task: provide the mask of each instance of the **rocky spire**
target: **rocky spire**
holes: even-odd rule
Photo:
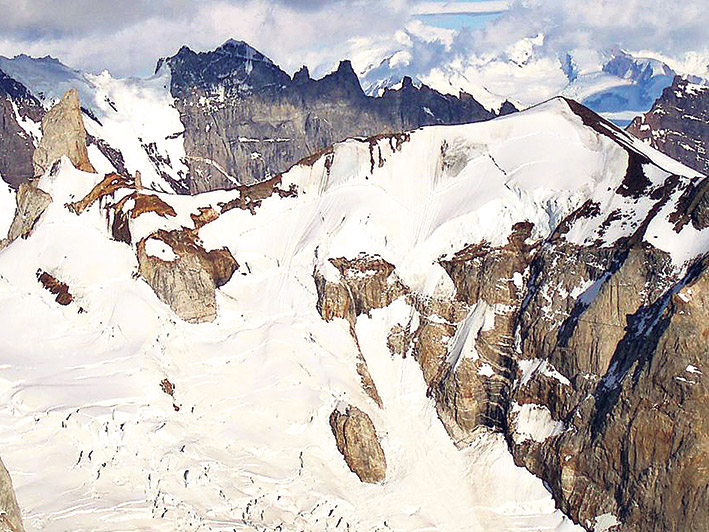
[[[87,172],[96,172],[89,160],[86,144],[86,131],[82,119],[78,92],[74,89],[70,89],[62,98],[45,116],[42,121],[43,136],[33,156],[34,176],[41,176],[50,168],[52,164],[63,156],[67,156],[77,169]]]

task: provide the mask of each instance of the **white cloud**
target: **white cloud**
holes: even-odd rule
[[[466,15],[472,15],[488,13],[498,13],[506,11],[510,7],[510,2],[503,0],[485,0],[474,2],[422,2],[414,5],[411,12],[415,15],[463,14]]]
[[[546,48],[557,50],[579,48],[601,49],[616,46],[632,49],[654,49],[670,55],[705,49],[709,42],[709,12],[706,8],[706,0],[684,0],[680,2],[669,0],[589,0],[579,1],[557,0],[514,0],[506,13],[487,27],[481,34],[480,46],[492,45],[502,46],[539,33],[546,34]]]
[[[583,48],[601,50],[615,45],[631,50],[643,50],[682,65],[701,70],[709,45],[709,16],[705,0],[583,0],[486,0],[479,2],[441,2],[406,0],[135,0],[125,3],[106,0],[0,0],[0,56],[24,52],[34,55],[54,55],[70,65],[94,72],[108,67],[116,76],[150,73],[159,57],[174,54],[183,43],[196,50],[212,49],[230,37],[245,40],[291,72],[306,63],[315,74],[321,74],[351,54],[374,61],[400,50],[395,66],[422,67],[424,72],[455,61],[463,61],[472,77],[470,67],[505,61],[519,51],[519,42],[544,33],[544,43],[533,48],[534,58],[553,62],[561,51]],[[412,43],[401,45],[407,37],[405,29],[417,24],[414,17],[422,13],[477,14],[507,10],[481,30],[439,31],[419,25]],[[503,81],[503,68],[496,64],[494,69]]]
[[[286,69],[294,70],[304,63],[314,66],[333,63],[346,55],[349,39],[362,35],[390,34],[403,26],[410,16],[406,0],[395,0],[384,3],[374,0],[311,0],[307,1],[281,0],[276,2],[267,0],[204,0],[197,2],[182,0],[141,0],[134,2],[118,2],[103,0],[52,1],[48,0],[22,0],[16,3],[5,0],[0,0],[0,55],[30,54],[35,55],[52,55],[75,67],[97,72],[107,67],[116,75],[146,74],[151,71],[159,57],[174,54],[183,44],[197,50],[213,49],[229,38],[245,40],[271,57]]]

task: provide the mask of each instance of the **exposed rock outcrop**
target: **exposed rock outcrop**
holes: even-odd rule
[[[655,102],[650,110],[642,116],[635,118],[628,127],[628,131],[665,154],[706,175],[709,174],[709,155],[705,147],[709,144],[709,86],[696,84],[680,76],[676,76],[671,86],[663,90],[662,94]]]
[[[367,314],[373,309],[385,307],[407,292],[406,287],[393,274],[394,266],[379,257],[362,255],[354,259],[339,258],[328,261],[339,271],[340,280],[336,282],[328,280],[315,269],[314,278],[318,295],[317,307],[320,314],[327,322],[335,318],[344,318],[350,322],[350,330],[358,350],[357,371],[361,378],[362,386],[366,393],[381,407],[382,402],[361,351],[355,328],[356,317],[361,314]]]
[[[8,233],[7,238],[0,243],[0,247],[5,247],[18,238],[26,238],[31,232],[37,222],[52,201],[51,196],[46,192],[40,189],[33,182],[27,182],[20,185],[16,195],[16,211]]]
[[[364,93],[349,61],[343,61],[336,71],[319,80],[312,79],[305,68],[292,78],[262,54],[244,43],[230,40],[212,52],[196,53],[184,46],[174,57],[160,60],[158,70],[164,66],[171,70],[171,91],[185,127],[184,142],[190,171],[189,186],[191,193],[249,184],[279,174],[301,159],[349,137],[410,130],[424,125],[464,123],[490,119],[495,116],[469,95],[463,93],[458,97],[442,94],[425,86],[418,88],[406,77],[400,90],[387,90],[381,98],[371,98]]]
[[[0,532],[24,532],[20,509],[16,497],[11,478],[1,459],[0,462]]]
[[[339,282],[331,282],[316,270],[314,276],[319,295],[318,304],[318,310],[323,318],[329,321],[335,317],[346,318],[353,326],[355,317],[361,314],[367,314],[373,309],[386,307],[397,298],[406,293],[407,289],[393,274],[395,267],[379,257],[361,255],[353,259],[349,259],[342,257],[328,260],[339,271]]]
[[[41,176],[51,167],[54,162],[63,156],[67,156],[74,166],[81,171],[96,173],[89,159],[87,148],[87,137],[83,122],[77,89],[70,89],[55,106],[47,112],[42,121],[42,138],[34,153],[33,158],[34,176]]]
[[[217,316],[216,295],[215,290],[229,281],[238,265],[228,249],[205,250],[198,236],[199,229],[220,216],[213,207],[204,207],[191,215],[195,228],[183,227],[169,231],[160,230],[147,236],[133,236],[130,222],[148,213],[167,219],[176,217],[176,210],[158,195],[138,186],[139,176],[133,177],[112,173],[107,175],[83,198],[65,206],[79,216],[97,201],[105,211],[108,226],[114,239],[135,247],[140,274],[151,287],[161,301],[165,303],[183,320],[194,323],[213,321]]]
[[[43,287],[51,293],[56,296],[56,300],[60,305],[65,306],[69,305],[73,300],[73,297],[69,290],[69,288],[67,284],[58,280],[57,278],[47,272],[40,269],[36,273],[36,274],[38,280]]]
[[[348,263],[337,259],[340,283],[328,282],[316,273],[319,311],[324,318],[343,317],[353,322],[369,308],[389,305],[395,295],[404,295],[414,317],[406,325],[398,324],[389,332],[388,345],[393,354],[416,357],[443,424],[457,445],[466,444],[481,427],[504,433],[515,461],[545,481],[560,508],[586,529],[622,530],[630,532],[700,530],[709,529],[709,487],[705,474],[709,467],[709,440],[707,422],[706,352],[709,293],[709,269],[706,255],[680,267],[670,254],[653,246],[647,231],[659,214],[677,234],[690,224],[696,232],[708,228],[707,180],[685,178],[648,167],[654,164],[634,147],[630,137],[589,110],[569,100],[569,107],[595,133],[614,139],[628,154],[627,166],[617,177],[610,209],[591,199],[558,223],[548,237],[534,241],[532,223],[516,223],[503,247],[483,242],[466,247],[440,263],[456,286],[455,297],[440,300],[419,294],[403,286],[390,295],[394,282],[381,283],[377,276],[397,280],[395,268],[360,268],[356,282],[347,279]],[[639,200],[646,203],[645,211],[637,209]],[[566,239],[575,232],[586,236]]]
[[[385,479],[387,466],[384,453],[378,439],[374,425],[368,415],[356,407],[340,403],[330,416],[330,425],[336,440],[337,448],[344,457],[349,468],[359,477],[362,482],[377,483],[381,482]]]
[[[0,174],[3,180],[15,187],[26,181],[34,175],[32,161],[36,143],[40,140],[32,134],[32,126],[40,122],[44,114],[44,110],[38,100],[31,94],[27,88],[0,70]]]
[[[506,245],[495,248],[486,243],[466,247],[450,259],[441,263],[456,286],[456,299],[470,306],[464,320],[456,323],[455,318],[448,323],[455,325],[453,346],[446,345],[446,363],[439,367],[437,378],[429,383],[438,401],[440,415],[454,439],[462,442],[477,426],[486,426],[499,430],[505,427],[506,407],[514,374],[514,342],[515,310],[521,305],[524,294],[526,271],[536,247],[527,243],[533,228],[532,223],[524,222],[515,225]]]
[[[187,230],[179,231],[161,231],[137,242],[137,254],[140,273],[161,300],[168,305],[183,320],[193,323],[212,321],[216,318],[217,313],[215,289],[227,283],[238,266],[228,249],[224,248],[207,252],[202,246],[195,234]],[[151,254],[151,246],[163,247],[158,256]]]

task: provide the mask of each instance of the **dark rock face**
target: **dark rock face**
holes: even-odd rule
[[[244,43],[229,41],[213,52],[195,53],[184,46],[175,56],[159,61],[158,67],[167,66],[172,72],[171,90],[185,127],[184,142],[190,171],[189,188],[192,193],[249,184],[279,174],[301,159],[348,137],[403,131],[431,124],[456,124],[490,119],[495,117],[468,94],[462,94],[459,98],[439,93],[425,86],[417,89],[407,77],[399,90],[389,90],[380,98],[366,97],[349,61],[343,61],[336,71],[319,80],[312,80],[305,68],[292,78],[261,54]]]
[[[340,405],[330,415],[330,425],[339,451],[343,455],[348,466],[358,476],[362,482],[373,483],[381,482],[385,479],[386,471],[386,461],[384,453],[378,439],[374,425],[368,415],[356,407],[348,405]]]
[[[22,128],[18,120],[28,119],[36,123],[40,123],[44,115],[44,110],[38,100],[21,84],[0,70],[0,174],[5,181],[14,187],[34,176],[32,160],[36,144],[39,140]]]
[[[676,75],[671,86],[665,89],[649,111],[644,116],[635,118],[628,128],[629,132],[648,143],[663,153],[706,175],[709,174],[709,156],[705,148],[709,143],[709,87],[692,83],[686,79]]]

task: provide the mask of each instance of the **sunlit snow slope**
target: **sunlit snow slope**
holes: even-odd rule
[[[409,530],[432,531],[579,530],[557,510],[542,482],[514,464],[501,435],[481,430],[472,444],[458,450],[439,421],[416,360],[390,354],[386,333],[415,312],[403,298],[356,321],[360,346],[383,402],[381,410],[362,390],[356,370],[357,349],[345,320],[323,321],[316,308],[315,268],[331,277],[337,275],[327,258],[377,254],[396,266],[400,279],[423,296],[449,297],[455,288],[436,261],[482,239],[502,245],[517,221],[534,221],[533,239],[545,239],[563,218],[592,196],[618,186],[628,155],[618,142],[585,126],[564,100],[554,100],[520,114],[481,124],[425,128],[400,137],[345,141],[315,161],[298,165],[283,176],[283,189],[294,183],[297,197],[267,197],[254,212],[233,208],[198,230],[206,249],[227,246],[241,267],[217,293],[218,316],[215,322],[193,325],[180,321],[138,276],[134,248],[113,240],[98,202],[77,217],[64,204],[83,198],[102,177],[78,172],[65,159],[58,174],[44,176],[38,185],[54,199],[29,238],[16,241],[0,253],[0,450],[13,479],[28,530],[67,531],[166,530]],[[359,406],[372,417],[388,461],[387,477],[383,484],[362,484],[339,454],[327,419],[339,400]],[[135,241],[159,228],[195,227],[189,215],[239,196],[237,190],[192,196],[159,195],[178,212],[174,218],[145,213],[130,221]],[[39,268],[68,284],[75,300],[64,308],[36,281]],[[578,227],[568,237],[583,241],[592,229]],[[174,385],[174,399],[160,388],[164,378]],[[696,176],[675,163],[673,171]]]

